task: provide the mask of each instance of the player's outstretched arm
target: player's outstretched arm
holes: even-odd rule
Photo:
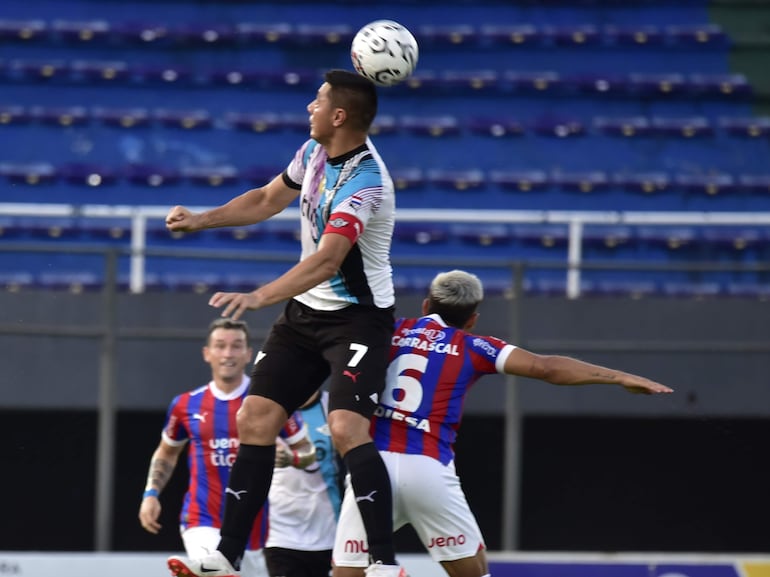
[[[300,294],[333,277],[338,270],[352,245],[348,237],[337,234],[324,234],[319,244],[318,251],[300,262],[276,279],[249,293],[239,293],[217,292],[209,299],[209,306],[222,309],[221,317],[240,318],[246,310],[253,310],[280,302]]]
[[[162,527],[158,521],[162,510],[160,502],[159,495],[165,487],[173,472],[183,448],[183,444],[177,447],[161,441],[152,456],[147,478],[145,489],[138,516],[142,527],[150,533],[157,534]]]
[[[673,389],[644,377],[606,367],[589,363],[565,356],[551,355],[540,355],[516,347],[506,361],[504,370],[508,374],[534,378],[558,385],[612,384],[621,386],[631,393],[652,394],[673,392]]]
[[[224,205],[199,213],[195,213],[182,206],[177,206],[171,209],[166,218],[166,227],[173,232],[193,232],[205,229],[232,226],[243,226],[260,222],[266,220],[285,209],[297,195],[298,191],[286,185],[281,174],[263,187],[252,189],[234,198]]]

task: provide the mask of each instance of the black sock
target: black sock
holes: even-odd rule
[[[220,542],[218,548],[233,566],[238,569],[257,515],[267,499],[272,477],[276,449],[275,445],[261,446],[241,444],[231,471],[228,487],[225,493],[225,505]]]
[[[343,460],[350,474],[351,484],[367,535],[370,555],[372,562],[380,562],[386,565],[396,565],[393,542],[392,497],[390,481],[387,470],[374,444],[368,443],[348,451]]]

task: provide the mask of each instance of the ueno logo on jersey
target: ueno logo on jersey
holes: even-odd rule
[[[465,544],[466,538],[464,534],[462,534],[455,536],[445,536],[431,537],[428,547],[429,549],[432,548],[450,547]]]
[[[405,336],[421,335],[430,341],[442,340],[446,337],[446,333],[442,330],[438,329],[430,329],[422,327],[418,327],[410,329],[402,328],[401,334]]]
[[[482,349],[488,356],[493,357],[497,355],[497,350],[487,341],[480,338],[477,338],[472,341],[473,346]]]
[[[411,416],[397,410],[382,405],[378,405],[375,410],[375,416],[379,417],[388,418],[397,421],[405,422],[408,426],[427,432],[431,431],[430,422],[428,419]]]
[[[345,553],[368,553],[368,548],[364,540],[354,540],[350,539],[345,541],[344,548]]]
[[[237,455],[237,450],[239,446],[239,439],[230,437],[223,437],[209,440],[209,446],[213,451],[210,456],[211,465],[220,466],[232,467]]]
[[[404,337],[394,336],[391,341],[393,346],[400,347],[408,347],[419,350],[454,356],[459,356],[458,348],[456,344],[441,342],[426,341],[419,337],[414,337],[410,336]]]

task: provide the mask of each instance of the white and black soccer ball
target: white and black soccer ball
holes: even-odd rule
[[[360,74],[381,86],[390,86],[398,83],[410,76],[416,67],[419,53],[417,41],[408,29],[397,22],[390,20],[377,20],[362,27],[354,37],[351,46],[351,57],[354,68]]]

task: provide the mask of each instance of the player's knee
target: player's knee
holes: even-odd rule
[[[236,421],[239,437],[242,443],[267,445],[272,444],[288,418],[284,409],[275,402],[263,397],[253,396],[247,396],[236,415]]]
[[[353,448],[372,441],[369,432],[369,420],[357,413],[345,410],[336,410],[329,413],[328,422],[333,442],[340,454],[343,455]]]

